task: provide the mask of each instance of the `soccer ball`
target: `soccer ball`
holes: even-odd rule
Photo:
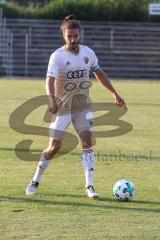
[[[126,201],[132,200],[135,195],[135,191],[136,192],[134,184],[130,181],[125,179],[120,179],[122,180],[117,181],[114,186],[113,189],[113,193],[115,197],[117,200]]]

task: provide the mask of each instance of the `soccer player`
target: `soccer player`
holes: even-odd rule
[[[49,98],[50,106],[49,111],[54,116],[54,120],[50,123],[50,137],[49,146],[43,151],[34,176],[31,182],[26,189],[26,195],[36,194],[42,175],[51,162],[51,160],[60,149],[65,131],[70,123],[72,123],[80,138],[82,146],[82,161],[84,169],[86,183],[85,184],[85,193],[88,198],[97,198],[99,195],[95,190],[93,182],[93,178],[95,169],[95,162],[94,151],[92,147],[92,111],[91,102],[89,96],[89,89],[91,86],[91,80],[89,79],[90,71],[92,71],[97,79],[103,84],[103,86],[109,90],[113,96],[117,105],[126,107],[125,102],[118,94],[112,85],[105,73],[98,64],[98,60],[93,50],[86,46],[78,44],[80,43],[81,26],[79,21],[77,21],[73,15],[68,15],[61,24],[61,29],[65,43],[62,47],[56,50],[50,57],[46,79],[46,91]]]

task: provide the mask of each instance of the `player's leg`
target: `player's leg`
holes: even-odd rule
[[[42,152],[39,163],[38,164],[35,174],[32,181],[31,182],[28,186],[26,190],[26,194],[29,195],[35,194],[37,191],[37,187],[38,187],[41,180],[42,176],[47,168],[50,164],[52,159],[54,156],[59,150],[62,144],[62,140],[52,139],[50,139],[50,142],[48,147]]]
[[[81,140],[82,146],[82,162],[84,170],[86,183],[85,182],[86,191],[86,195],[90,198],[95,198],[99,196],[99,194],[95,192],[93,180],[94,176],[95,166],[95,160],[94,151],[92,147],[92,122],[93,114],[90,112],[86,110],[81,112],[80,112],[73,117],[73,123],[75,128],[78,133]]]
[[[43,174],[51,162],[51,161],[54,156],[59,150],[62,144],[62,141],[64,133],[71,121],[71,118],[68,114],[64,116],[58,116],[53,123],[50,124],[50,139],[48,147],[42,152],[35,174],[31,182],[28,186],[26,190],[26,194],[29,195],[34,194],[37,192],[37,188],[41,180],[41,178]]]
[[[95,165],[95,160],[94,151],[92,147],[92,132],[88,130],[81,131],[79,135],[81,140],[82,146],[82,162],[84,169],[85,177],[86,181],[85,185],[86,189],[86,195],[90,198],[95,198],[99,197],[99,196],[98,192],[97,194],[94,188],[93,177],[94,179]]]

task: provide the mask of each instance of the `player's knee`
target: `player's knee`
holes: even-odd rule
[[[62,145],[62,141],[56,141],[55,143],[54,141],[53,147],[52,145],[51,150],[52,152],[56,151],[56,152],[60,149]]]
[[[60,141],[56,141],[58,142],[53,142],[55,143],[51,146],[50,146],[43,152],[45,159],[49,160],[53,158],[56,153],[58,152],[62,145],[62,142]]]

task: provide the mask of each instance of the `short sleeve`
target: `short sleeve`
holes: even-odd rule
[[[48,65],[47,73],[47,77],[54,77],[54,78],[58,77],[59,73],[59,60],[58,55],[55,54],[55,51],[50,57]]]
[[[91,69],[94,73],[95,72],[100,68],[98,63],[98,59],[96,55],[92,49],[90,49],[91,53]]]

